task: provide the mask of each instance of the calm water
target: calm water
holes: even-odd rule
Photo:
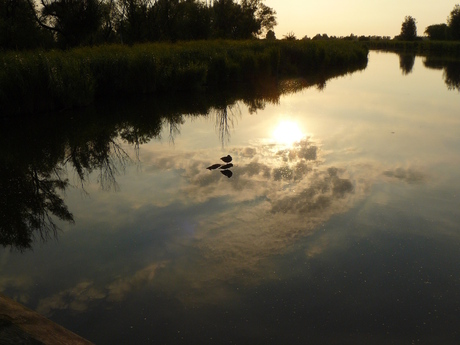
[[[199,101],[189,100],[182,110],[163,122],[147,122],[149,105],[114,106],[120,114],[147,111],[139,116],[139,125],[118,123],[110,128],[102,119],[80,131],[77,112],[72,137],[50,132],[41,138],[53,144],[35,154],[39,139],[24,138],[0,153],[12,161],[12,157],[30,157],[18,168],[2,167],[5,181],[16,181],[16,171],[41,172],[40,191],[52,190],[57,199],[49,207],[64,220],[56,220],[57,236],[44,215],[40,224],[49,226],[42,241],[37,230],[30,249],[24,249],[27,240],[2,236],[3,243],[23,244],[0,249],[0,291],[98,344],[460,344],[460,122],[459,65],[455,62],[371,52],[367,69],[327,81],[326,86],[299,89],[298,82],[287,83],[284,88],[297,90],[275,97],[242,102],[223,97],[218,106],[200,111]],[[233,158],[230,178],[219,171],[205,169],[229,153]],[[55,149],[58,172],[52,170],[46,157],[52,157]],[[69,180],[64,192],[58,192],[58,177]],[[35,205],[32,201],[21,214],[26,218]],[[44,185],[45,181],[55,181],[52,187]]]

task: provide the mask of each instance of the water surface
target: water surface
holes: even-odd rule
[[[460,340],[460,259],[459,173],[460,169],[459,64],[438,59],[371,52],[367,69],[301,89],[299,80],[284,83],[284,89],[294,91],[275,96],[240,100],[224,97],[210,108],[201,109],[199,100],[189,100],[185,108],[158,122],[148,120],[149,107],[157,103],[146,103],[138,125],[119,122],[111,127],[101,120],[79,132],[79,114],[75,112],[75,138],[66,139],[64,157],[56,158],[59,173],[47,177],[56,183],[47,189],[56,192],[58,207],[48,207],[58,228],[56,237],[50,224],[41,241],[37,231],[31,248],[0,249],[0,291],[98,344],[173,344],[178,343],[257,344],[294,344],[317,343],[356,344],[457,344]],[[233,156],[232,177],[207,168],[228,154]],[[139,103],[129,105],[112,104],[114,114],[141,112]],[[31,157],[23,166],[35,166],[31,171],[45,171],[43,160],[35,163]],[[33,157],[34,143],[24,139],[23,155]],[[58,132],[46,138],[60,143]],[[67,180],[62,192],[57,181]]]

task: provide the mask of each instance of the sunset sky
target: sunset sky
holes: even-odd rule
[[[391,0],[381,1],[359,0],[324,0],[320,1],[306,0],[265,0],[264,3],[276,11],[278,24],[275,28],[276,37],[281,38],[289,32],[293,31],[297,38],[301,38],[305,36],[313,37],[318,33],[339,36],[347,36],[352,33],[359,36],[364,35],[394,36],[400,33],[402,23],[408,14],[417,20],[417,35],[423,35],[426,27],[433,24],[445,23],[456,2],[449,0]]]

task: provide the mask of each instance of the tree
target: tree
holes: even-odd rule
[[[102,15],[99,0],[41,0],[42,9],[41,14],[37,19],[41,26],[55,32],[57,44],[64,48],[91,43],[91,35],[95,34],[99,28],[102,20]]]
[[[425,30],[425,34],[429,37],[430,40],[446,40],[450,39],[450,28],[446,25],[448,24],[436,24],[428,26]]]
[[[407,16],[406,15],[405,20],[402,24],[401,29],[400,39],[408,41],[416,40],[417,36],[416,20],[412,17],[411,16]]]
[[[260,35],[263,31],[269,32],[267,31],[273,30],[273,28],[277,25],[276,16],[276,11],[262,3],[261,1],[257,1],[258,5],[256,13],[256,19],[258,22],[260,26],[259,32],[256,33]]]
[[[460,40],[460,5],[456,4],[454,8],[451,12],[449,17],[448,18],[448,26],[449,26],[452,37],[455,40]]]
[[[272,30],[276,24],[276,12],[272,9],[262,3],[262,0],[242,0],[241,3],[237,3],[232,0],[218,0],[213,3],[213,14],[212,23],[213,36],[221,38],[246,39],[261,35],[265,31]]]
[[[149,20],[149,13],[151,10],[151,0],[117,0],[117,20],[116,29],[120,37],[122,43],[126,42],[130,44],[138,42],[148,41],[150,29],[149,25],[153,25],[153,21]]]
[[[319,34],[317,34],[311,39],[314,40],[328,40],[329,38],[327,34],[326,33],[322,34],[322,35],[318,33]]]
[[[35,48],[46,42],[45,35],[38,25],[35,20],[35,6],[30,4],[25,0],[0,0],[0,48],[11,49],[26,49]]]
[[[283,35],[283,39],[286,40],[291,41],[295,41],[297,39],[294,32],[292,31],[289,32],[285,35]]]
[[[210,24],[211,22],[210,9],[201,2],[196,0],[187,0],[179,3],[177,8],[177,12],[175,16],[175,21],[173,27],[174,29],[173,38],[181,40],[201,40],[209,38],[210,34]]]
[[[274,31],[272,30],[268,30],[268,32],[266,34],[266,39],[269,40],[276,40],[276,36]]]
[[[218,0],[214,1],[212,9],[213,9],[212,26],[213,36],[220,38],[236,38],[236,33],[235,33],[239,19],[239,15],[241,14],[239,10],[239,6],[231,0]]]

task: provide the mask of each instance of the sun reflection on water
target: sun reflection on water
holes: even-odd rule
[[[272,136],[274,140],[277,144],[283,145],[290,146],[296,142],[298,142],[305,136],[296,122],[290,121],[281,121],[278,125],[274,130]]]

